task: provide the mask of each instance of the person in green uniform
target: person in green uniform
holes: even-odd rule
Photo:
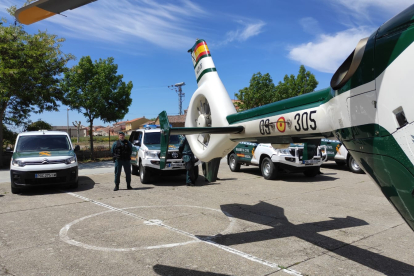
[[[111,150],[115,163],[115,186],[114,191],[120,190],[119,189],[120,177],[123,166],[126,177],[127,187],[128,190],[132,189],[131,185],[131,166],[130,161],[132,150],[132,144],[127,140],[125,140],[125,136],[124,132],[119,132],[119,141],[114,142]]]
[[[194,186],[195,184],[196,178],[194,172],[194,170],[195,158],[190,146],[185,136],[182,136],[181,139],[179,147],[179,151],[181,152],[183,156],[183,160],[185,163],[185,167],[187,172],[186,175],[186,185],[189,186]]]

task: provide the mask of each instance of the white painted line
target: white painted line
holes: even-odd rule
[[[144,249],[148,249],[165,248],[197,242],[202,242],[206,244],[214,246],[228,252],[260,264],[277,269],[277,271],[281,270],[289,274],[297,276],[302,276],[302,274],[296,271],[289,269],[281,269],[279,265],[243,252],[227,246],[219,244],[208,239],[202,239],[192,234],[165,224],[161,221],[156,219],[150,220],[145,218],[118,208],[93,200],[71,192],[65,192],[68,194],[111,210],[84,217],[66,225],[61,230],[59,234],[62,240],[70,244],[83,247],[88,249],[108,251],[128,251]],[[130,248],[106,248],[93,246],[81,243],[70,239],[66,234],[72,225],[81,221],[82,220],[96,216],[105,213],[111,212],[112,211],[118,212],[142,221],[146,224],[159,226],[193,239],[193,241],[158,246]],[[201,208],[205,207],[193,206],[181,205],[183,206]],[[218,210],[210,208],[205,208],[208,209],[218,211]],[[151,208],[151,206],[146,206],[147,208]],[[156,208],[161,206],[152,206]],[[136,208],[135,206],[130,208]],[[124,209],[130,209],[129,207]]]

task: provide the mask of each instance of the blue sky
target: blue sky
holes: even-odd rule
[[[297,74],[301,63],[314,74],[319,82],[318,89],[328,87],[332,75],[337,68],[352,51],[359,40],[369,35],[383,23],[413,3],[408,0],[297,0],[286,1],[264,0],[160,1],[156,0],[101,0],[65,13],[25,27],[28,32],[35,32],[39,29],[66,38],[62,48],[63,52],[74,54],[78,60],[70,63],[69,66],[74,66],[81,57],[89,55],[94,60],[101,58],[113,57],[118,65],[118,73],[123,74],[125,82],[132,81],[134,86],[131,96],[133,100],[125,119],[132,119],[144,116],[148,118],[156,117],[159,112],[166,110],[169,115],[178,114],[178,95],[167,86],[180,82],[187,83],[182,89],[186,96],[182,107],[187,108],[192,94],[197,89],[197,85],[190,55],[187,50],[191,48],[197,38],[206,40],[219,74],[231,98],[241,89],[249,85],[249,81],[253,74],[258,72],[271,74],[275,84],[282,80],[285,74]],[[31,115],[32,122],[40,118],[53,125],[66,125],[67,117],[66,106],[61,105],[60,112],[49,112]],[[22,6],[25,0],[0,0],[0,16],[11,19],[6,13],[5,8],[12,5]],[[75,111],[69,111],[69,122],[77,120],[86,126],[86,118]],[[93,125],[103,124],[100,120],[96,120]]]

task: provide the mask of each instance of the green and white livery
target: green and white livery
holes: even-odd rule
[[[413,5],[384,24],[369,37],[361,40],[355,49],[335,73],[331,81],[331,87],[243,112],[237,113],[215,69],[200,76],[196,71],[198,87],[191,100],[185,125],[195,133],[195,128],[201,127],[200,134],[190,135],[189,141],[194,153],[203,161],[209,161],[226,155],[241,141],[249,141],[259,143],[270,143],[277,148],[287,148],[290,143],[304,143],[305,148],[318,146],[321,138],[335,137],[343,143],[359,165],[378,185],[381,190],[410,226],[414,230],[414,110],[412,106],[414,99],[412,75],[414,76],[414,5]],[[220,128],[228,128],[227,134],[210,134],[204,130],[208,127],[212,127],[212,133]],[[242,127],[243,131],[231,131],[228,127]]]
[[[13,194],[21,192],[23,188],[32,186],[53,185],[62,185],[66,184],[73,188],[78,188],[78,164],[75,152],[79,147],[73,148],[69,135],[65,132],[55,131],[32,131],[19,134],[17,138],[10,166],[11,189]]]
[[[312,152],[305,152],[303,144],[292,144],[288,149],[276,149],[270,144],[259,144],[247,142],[241,142],[227,155],[227,160],[230,170],[234,172],[238,172],[241,165],[248,165],[259,166],[263,177],[268,180],[276,179],[281,172],[295,173],[300,172],[304,173],[307,177],[314,177],[320,173],[320,166],[327,159],[326,150],[326,146],[319,146]]]

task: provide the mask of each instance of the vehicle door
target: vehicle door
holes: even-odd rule
[[[130,136],[130,139],[129,139],[132,144],[131,163],[134,164],[138,165],[138,153],[140,146],[141,148],[142,136],[142,131],[133,131]]]
[[[327,155],[328,160],[334,160],[335,158],[335,156],[341,145],[341,142],[337,140],[335,140],[321,139],[321,146],[324,145],[326,146]]]
[[[251,160],[254,154],[255,149],[257,146],[257,144],[248,142],[240,142],[236,148],[236,152],[237,158],[239,162],[251,163]]]

